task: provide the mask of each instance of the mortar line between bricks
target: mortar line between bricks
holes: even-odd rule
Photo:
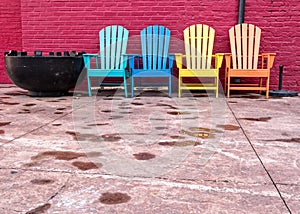
[[[226,98],[226,103],[229,109],[233,115],[235,119],[242,131],[247,140],[255,154],[269,178],[273,184],[280,197],[290,214],[292,214],[292,213],[286,202],[281,193],[272,177],[269,172],[266,168],[263,162],[259,156],[250,139],[247,135],[245,131],[240,122],[236,116],[234,112],[230,106]]]

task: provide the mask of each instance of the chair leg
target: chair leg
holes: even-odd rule
[[[169,84],[168,89],[170,99],[172,96],[172,76],[169,76]]]
[[[123,78],[124,80],[124,84],[123,82],[124,86],[125,96],[127,98],[128,97],[127,86],[127,82],[126,75],[124,74]]]
[[[88,89],[88,96],[92,96],[91,87],[90,77],[88,76],[87,75]]]
[[[134,97],[134,78],[132,75],[131,80],[131,97]]]
[[[219,91],[218,93],[219,87],[219,83],[218,85],[219,81],[217,76],[215,79],[216,83],[215,82],[216,88],[215,92],[216,94],[216,98],[218,98],[218,95]]]
[[[266,99],[270,98],[269,97],[269,83],[270,77],[268,77],[266,81]]]
[[[260,80],[259,86],[261,89],[262,85],[262,81],[263,81],[261,77]],[[262,94],[262,90],[259,90],[259,94]]]
[[[227,98],[231,97],[230,96],[230,76],[227,76]]]
[[[179,75],[178,80],[178,96],[180,99],[181,95],[181,78]]]

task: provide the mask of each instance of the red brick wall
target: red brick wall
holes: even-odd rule
[[[130,31],[130,35],[137,35],[142,28],[152,24],[162,24],[169,28],[175,38],[182,39],[182,30],[191,24],[202,23],[210,25],[216,29],[215,52],[229,52],[228,29],[237,22],[238,10],[238,0],[227,1],[215,0],[206,1],[192,0],[174,0],[170,1],[162,0],[96,0],[92,1],[78,0],[21,0],[22,4],[21,10],[22,18],[22,47],[14,46],[15,48],[25,50],[32,54],[33,50],[54,51],[73,50],[91,52],[97,52],[99,48],[98,31],[106,25],[117,24],[122,25]],[[300,27],[299,23],[300,17],[298,13],[300,6],[297,0],[246,0],[245,22],[255,24],[263,29],[261,52],[276,52],[277,56],[272,71],[271,88],[276,90],[278,83],[278,66],[282,63],[285,67],[283,88],[300,91],[300,76],[299,72],[300,60],[300,42]],[[3,77],[3,65],[1,60],[0,67],[0,72]],[[10,27],[14,29],[18,26],[7,22]],[[12,45],[3,46],[10,50]],[[0,30],[1,37],[6,31]],[[20,29],[15,29],[20,35]],[[220,77],[223,78],[223,70]],[[1,47],[4,42],[0,41]],[[1,82],[5,81],[2,76]],[[8,3],[12,1],[4,0]]]
[[[0,83],[11,83],[7,76],[5,72],[4,61],[4,52],[13,49],[22,50],[22,42],[21,9],[21,0],[0,0],[0,25],[1,23],[0,30]]]

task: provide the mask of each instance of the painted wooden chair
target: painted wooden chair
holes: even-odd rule
[[[185,28],[184,33],[185,55],[180,54],[176,54],[176,64],[179,69],[178,82],[178,96],[181,97],[182,90],[211,90],[215,91],[215,96],[218,97],[219,79],[219,68],[221,67],[223,58],[223,54],[217,54],[213,55],[213,47],[214,43],[215,31],[212,27],[206,25],[198,24]],[[214,66],[212,66],[212,60],[214,60]],[[185,62],[183,62],[183,58],[185,58]],[[187,80],[192,79],[192,82]],[[182,66],[185,65],[185,68]]]
[[[231,52],[230,54],[225,54],[226,63],[225,80],[225,92],[227,89],[227,96],[229,99],[231,90],[255,90],[261,92],[265,90],[267,99],[269,96],[269,92],[270,70],[272,68],[276,53],[265,53],[259,54],[260,43],[261,37],[261,29],[258,27],[251,24],[242,23],[244,24],[239,24],[230,28],[229,33]],[[259,81],[256,83],[238,83],[236,84],[232,83],[232,78],[245,78],[249,81],[251,77],[251,79],[255,78]]]
[[[107,83],[100,83],[100,78],[113,77],[119,77],[123,78],[124,89],[125,93],[125,97],[128,97],[126,78],[126,71],[125,69],[127,65],[127,56],[125,55],[127,47],[129,34],[128,30],[121,26],[112,25],[114,26],[108,26],[104,28],[99,31],[100,49],[100,54],[85,54],[83,55],[85,66],[87,70],[88,91],[88,95],[92,97],[91,86],[91,77],[98,77],[98,83],[101,86],[110,85],[108,86],[119,85],[121,84]]]
[[[168,78],[168,96],[171,97],[172,95],[172,71],[173,65],[174,55],[168,54],[170,39],[170,30],[162,26],[155,25],[153,26],[149,26],[143,29],[140,33],[142,51],[142,55],[131,55],[129,61],[130,68],[131,72],[131,94],[134,98],[134,94],[135,78],[155,78],[159,79],[164,78]],[[142,66],[139,65],[141,61]]]

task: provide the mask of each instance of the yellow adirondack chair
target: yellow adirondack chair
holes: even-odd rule
[[[229,99],[231,90],[255,90],[260,92],[265,89],[267,99],[269,96],[269,92],[270,70],[272,68],[276,53],[265,53],[259,54],[260,41],[261,37],[261,29],[258,27],[251,24],[242,23],[244,24],[239,24],[230,28],[229,33],[231,52],[230,54],[225,54],[226,65],[225,76],[225,92],[227,89],[227,96]],[[232,77],[247,78],[259,78],[259,83],[244,84],[240,83],[236,84],[232,83],[231,79]],[[265,85],[264,83],[263,79],[265,79]],[[261,58],[261,61],[258,59]]]
[[[223,58],[223,54],[212,54],[213,50],[215,31],[213,28],[202,24],[198,24],[185,28],[184,33],[185,55],[179,54],[175,54],[177,67],[179,68],[178,83],[178,96],[181,97],[181,90],[214,90],[216,97],[218,97],[219,77],[219,68],[221,67]],[[213,59],[215,66],[213,67],[211,66]],[[188,81],[189,78],[193,78],[193,81]],[[184,64],[186,68],[182,68]],[[210,83],[206,81],[210,79]],[[184,63],[183,58],[186,58]],[[194,80],[196,76],[197,80]]]

